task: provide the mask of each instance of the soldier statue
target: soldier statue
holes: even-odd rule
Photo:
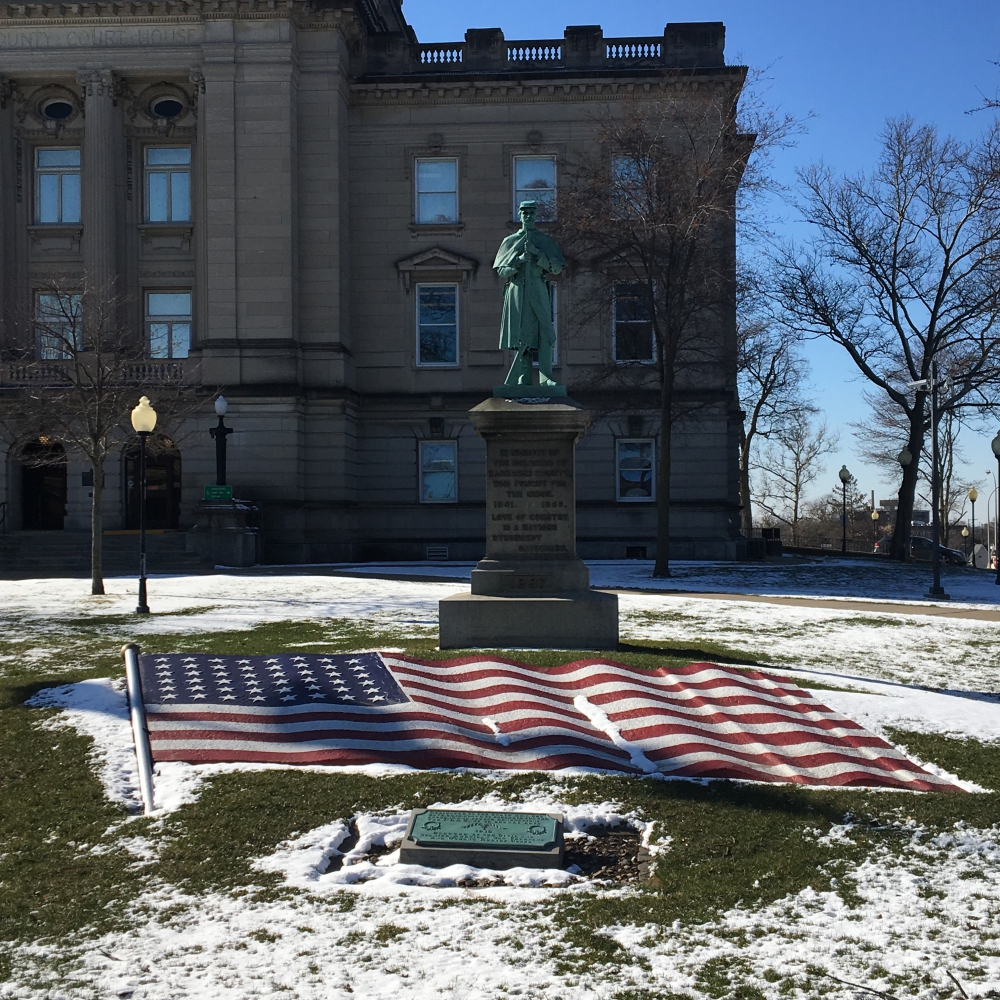
[[[538,206],[535,201],[522,201],[519,206],[521,229],[503,240],[493,266],[505,282],[500,348],[514,350],[516,355],[504,384],[524,386],[532,385],[533,352],[537,351],[540,386],[553,386],[557,384],[552,376],[552,367],[555,332],[552,321],[551,282],[565,267],[565,260],[551,237],[535,229]]]

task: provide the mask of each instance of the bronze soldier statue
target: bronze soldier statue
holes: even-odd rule
[[[565,260],[551,237],[535,229],[537,202],[524,200],[518,207],[522,225],[520,230],[504,239],[496,256],[493,267],[505,281],[500,347],[517,351],[504,385],[532,385],[533,352],[537,350],[540,386],[553,386],[557,384],[551,375],[555,334],[552,321],[551,280],[564,269]]]

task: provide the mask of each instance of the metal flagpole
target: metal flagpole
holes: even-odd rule
[[[124,659],[130,717],[139,775],[140,790],[144,806],[144,813],[148,815],[154,811],[153,783],[151,750],[142,693],[138,661],[140,647],[134,643],[128,643],[122,647],[122,654]]]

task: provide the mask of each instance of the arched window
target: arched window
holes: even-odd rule
[[[66,512],[67,490],[67,458],[64,446],[45,435],[27,444],[20,452],[17,460],[21,468],[21,518],[23,530],[63,530]]]

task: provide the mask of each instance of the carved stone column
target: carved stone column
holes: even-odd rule
[[[77,71],[77,81],[84,87],[85,105],[85,136],[82,155],[81,214],[83,227],[82,248],[88,296],[111,300],[117,292],[116,239],[116,185],[117,165],[114,154],[120,126],[115,101],[115,77],[111,70],[104,69]]]

